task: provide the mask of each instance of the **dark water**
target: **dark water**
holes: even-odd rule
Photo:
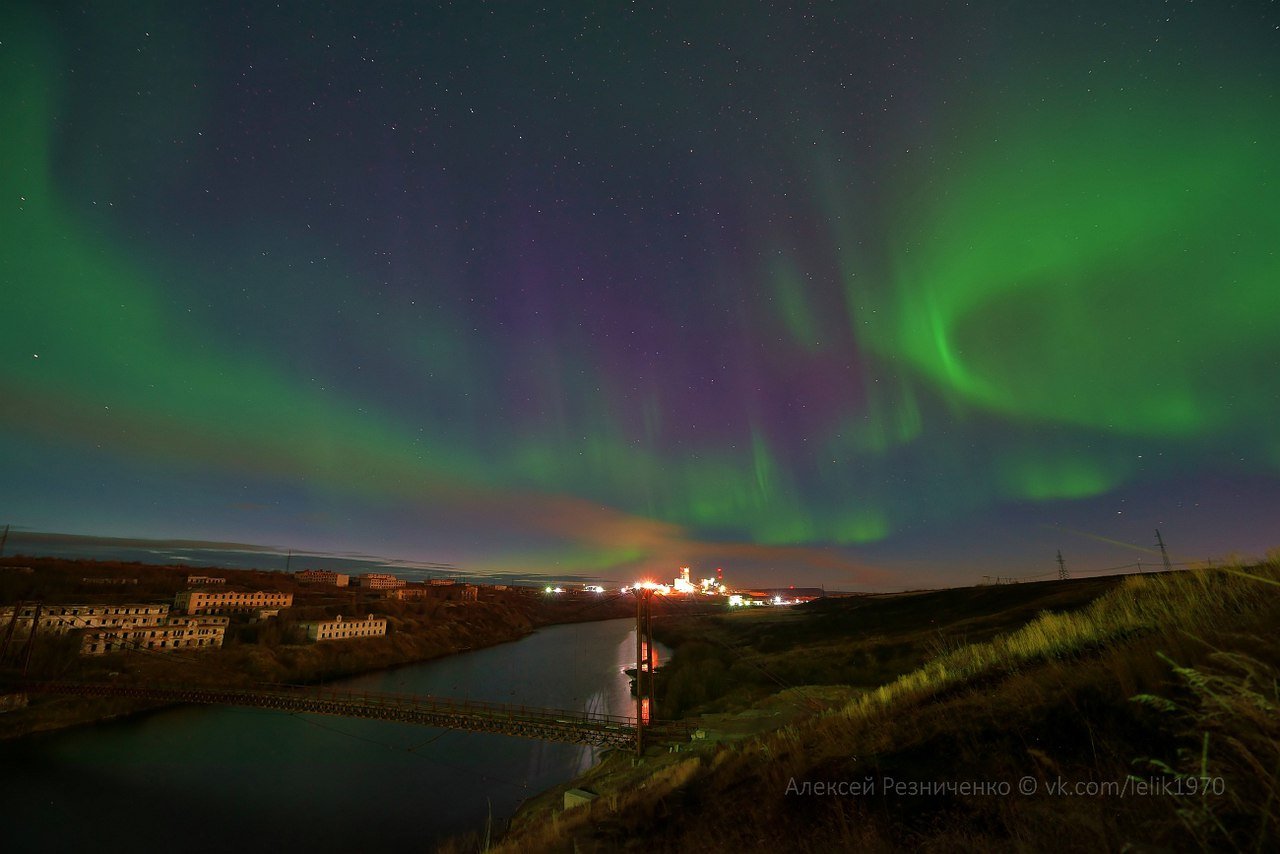
[[[482,828],[491,814],[496,827],[525,799],[584,770],[597,758],[592,748],[370,721],[228,708],[198,707],[163,711],[143,717],[0,744],[0,850],[9,851],[268,851],[428,851],[442,835]],[[442,695],[622,714],[635,713],[622,667],[634,662],[634,626],[628,619],[548,628],[518,642],[343,681],[340,685],[371,690]]]

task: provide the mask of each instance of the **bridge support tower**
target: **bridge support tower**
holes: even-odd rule
[[[636,753],[643,756],[645,728],[653,718],[655,710],[654,673],[652,625],[652,598],[655,591],[649,587],[637,586],[633,591],[637,599],[636,632],[636,669],[635,690],[636,712]]]

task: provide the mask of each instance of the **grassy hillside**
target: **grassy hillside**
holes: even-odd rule
[[[979,587],[908,594],[878,595],[824,599],[793,609],[744,609],[693,620],[681,618],[654,621],[657,637],[679,652],[659,673],[662,717],[681,717],[685,714],[741,710],[784,687],[821,685],[844,686],[855,689],[875,688],[916,668],[940,651],[986,640],[1023,625],[1044,611],[1059,613],[1080,609],[1122,581],[1117,577],[1060,582]]]
[[[678,644],[667,689],[680,689],[680,673],[720,669],[729,673],[690,704],[720,736],[672,753],[652,752],[640,765],[618,753],[577,783],[601,794],[592,805],[561,812],[553,792],[518,816],[496,851],[729,850],[1197,850],[1273,851],[1280,821],[1280,654],[1273,638],[1280,619],[1280,568],[1270,565],[1241,570],[1214,570],[830,602],[787,617],[740,616],[673,627],[666,632]]]

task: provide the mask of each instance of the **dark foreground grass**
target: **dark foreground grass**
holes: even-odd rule
[[[839,705],[795,719],[788,726],[760,736],[647,759],[636,769],[621,755],[597,770],[592,781],[602,796],[590,806],[520,816],[495,851],[694,851],[769,850],[807,851],[1274,850],[1280,818],[1280,707],[1280,656],[1273,639],[1280,612],[1276,566],[1239,573],[1207,570],[1123,579],[1088,603],[1040,613],[1018,627],[964,643],[942,644],[919,665]],[[983,621],[992,616],[974,612],[959,619]],[[476,850],[476,845],[459,841],[455,850]]]

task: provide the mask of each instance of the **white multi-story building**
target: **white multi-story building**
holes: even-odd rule
[[[415,586],[406,586],[400,588],[382,591],[381,595],[388,599],[393,599],[403,601],[418,600],[426,598],[430,595],[432,591],[425,587]]]
[[[406,586],[407,582],[394,575],[382,573],[364,573],[352,580],[353,586],[372,589],[394,589]]]
[[[86,631],[82,637],[81,654],[92,655],[131,650],[170,651],[197,648],[218,648],[222,646],[229,619],[225,617],[174,617],[159,625],[129,625]]]
[[[299,624],[306,629],[308,639],[314,641],[322,641],[385,636],[387,627],[386,617],[379,617],[369,614],[366,619],[345,619],[340,615],[333,620],[307,621]]]
[[[186,580],[188,585],[197,586],[218,585],[222,585],[226,584],[226,577],[216,577],[200,575],[189,575]]]
[[[310,569],[298,571],[294,574],[300,583],[310,583],[323,584],[341,587],[349,586],[350,575],[331,571]]]
[[[189,590],[179,592],[175,598],[174,608],[189,614],[254,612],[266,609],[275,609],[286,608],[292,605],[293,594],[273,591],[254,591],[246,592]]]
[[[165,604],[134,603],[115,605],[70,603],[39,606],[40,613],[37,631],[63,634],[76,629],[125,626],[153,626],[162,624],[169,615],[170,607]],[[29,631],[38,606],[27,602],[18,609],[15,631],[25,630]],[[0,626],[7,627],[10,621],[14,619],[14,606],[0,608]]]

